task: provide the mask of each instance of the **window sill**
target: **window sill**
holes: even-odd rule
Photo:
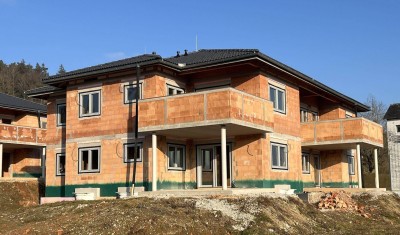
[[[173,168],[169,167],[168,170],[169,171],[186,171],[186,169],[184,168]]]

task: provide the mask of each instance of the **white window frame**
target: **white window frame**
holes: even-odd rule
[[[66,124],[66,103],[59,103],[61,104],[57,104],[57,126],[65,126]],[[60,107],[61,107],[64,106],[65,108],[65,123],[61,123],[61,118]]]
[[[315,121],[319,121],[319,113],[317,112],[311,111],[312,117],[312,121],[314,122]]]
[[[353,155],[348,155],[347,158],[348,156],[348,161],[349,175],[355,175],[355,159]]]
[[[302,173],[305,174],[310,174],[310,154],[306,153],[302,153]]]
[[[102,104],[101,97],[101,90],[93,90],[95,91],[91,91],[83,92],[79,93],[79,111],[80,117],[84,117],[99,116],[101,113],[101,102]],[[83,103],[82,105],[83,100],[83,96],[84,96],[87,95],[89,96],[89,111],[87,114],[83,114]],[[98,112],[93,112],[93,100],[92,95],[97,93],[99,94]]]
[[[133,84],[124,85],[124,104],[135,103],[136,101],[135,97],[133,100],[129,100],[128,97],[128,88],[136,88],[136,84],[137,83]],[[143,99],[143,93],[142,84],[143,83],[139,82],[139,99]]]
[[[269,85],[270,101],[274,103],[273,104],[274,111],[279,112],[285,114],[286,114],[286,90],[270,84]],[[283,106],[283,110],[279,109],[279,102],[278,97],[279,97],[278,93],[280,91],[284,94],[282,95],[283,101],[282,99]],[[271,93],[271,89],[275,89],[274,94]],[[275,102],[273,102],[271,98],[273,94]]]
[[[308,122],[308,111],[305,109],[301,108],[300,111],[300,120],[303,124],[303,122]]]
[[[168,170],[174,170],[185,171],[186,169],[186,145],[180,144],[168,144],[167,147],[168,166]],[[178,167],[170,166],[170,159],[169,152],[170,147],[174,147],[174,152],[176,157],[177,148],[183,148],[182,166],[183,167]]]
[[[135,147],[135,143],[127,143],[125,144],[124,145],[124,163],[130,163],[134,162],[134,158],[130,159],[128,159],[128,147]],[[137,158],[136,162],[142,162],[143,160],[143,143],[141,142],[136,143],[136,144],[138,148],[139,146],[139,158]]]
[[[288,170],[288,148],[287,144],[273,143],[271,143],[271,165],[272,169],[284,170]],[[280,162],[280,155],[282,146],[284,148],[286,161],[286,166],[282,166]],[[273,146],[279,147],[278,148],[277,155],[277,159],[278,165],[273,165],[273,157],[274,159],[273,152]]]
[[[79,148],[78,170],[78,172],[79,174],[84,173],[100,173],[101,163],[101,148],[99,147],[87,147],[83,148]],[[83,151],[87,151],[89,152],[88,157],[88,166],[90,166],[91,168],[92,162],[92,152],[93,150],[97,150],[98,152],[98,169],[92,169],[84,170],[83,171],[81,162],[82,160],[82,153]]]
[[[66,161],[65,154],[63,153],[57,153],[56,156],[56,176],[65,176],[65,169]],[[62,172],[64,173],[60,172],[60,157],[64,157],[64,172]]]
[[[180,93],[179,94],[184,94],[185,92],[186,91],[182,88],[178,87],[168,84],[166,85],[167,91],[167,96],[178,95],[178,93],[178,91],[182,92]],[[173,89],[173,94],[169,94],[169,89]]]

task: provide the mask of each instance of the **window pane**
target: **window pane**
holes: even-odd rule
[[[65,155],[58,155],[58,166],[57,173],[60,174],[64,174],[65,172]]]
[[[82,95],[82,114],[88,114],[89,112],[89,95]]]
[[[176,155],[176,160],[178,167],[183,168],[183,160],[184,152],[182,147],[179,147],[175,150],[177,150]]]
[[[59,124],[65,124],[66,122],[66,106],[64,105],[59,105],[58,108],[59,120]]]
[[[92,94],[92,109],[93,109],[92,113],[98,113],[99,111],[99,93],[96,93]]]
[[[127,94],[127,100],[128,102],[133,101],[135,101],[136,97],[136,92],[137,90],[135,86],[130,86],[129,88],[128,86],[126,90]]]
[[[86,149],[85,151],[82,151],[81,154],[82,155],[81,158],[81,170],[88,170],[89,157],[89,153]]]
[[[177,90],[177,94],[183,94],[184,93],[183,90]]]
[[[275,88],[271,87],[270,88],[270,92],[269,90],[270,94],[270,100],[273,104],[274,108],[278,107],[276,105],[276,92]]]
[[[169,147],[168,155],[169,159],[169,166],[172,167],[177,167],[177,165],[175,163],[175,148],[173,147]]]
[[[91,170],[98,170],[99,168],[99,151],[97,150],[92,150],[91,153],[92,153],[91,160],[92,158],[92,163]]]
[[[169,87],[168,90],[168,95],[174,95],[174,89]]]
[[[206,170],[211,170],[211,151],[209,150],[203,150],[203,169]]]
[[[278,146],[273,145],[272,148],[272,165],[274,166],[278,166]]]
[[[280,147],[280,165],[281,167],[285,167],[287,166],[286,155],[286,150],[285,152],[286,148],[284,147]]]
[[[134,155],[135,151],[134,150],[134,146],[127,146],[126,151],[127,151],[126,154],[126,160],[132,160],[134,159]]]
[[[284,111],[284,94],[283,92],[278,90],[278,100],[277,104],[278,102],[278,106],[277,108],[282,111]]]

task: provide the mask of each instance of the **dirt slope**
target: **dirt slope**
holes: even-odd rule
[[[31,206],[25,207],[15,202],[13,207],[9,207],[4,204],[7,195],[3,193],[3,189],[8,187],[0,187],[0,234],[57,234],[57,231],[62,230],[64,234],[241,234],[386,234],[397,234],[400,229],[400,198],[392,194],[379,195],[369,194],[363,194],[352,196],[361,205],[371,214],[371,218],[364,218],[358,212],[335,211],[319,211],[316,205],[305,203],[296,197],[278,197],[273,195],[261,197],[223,197],[201,198],[139,198],[135,199],[80,202],[68,202],[37,206]],[[14,186],[18,190],[22,190],[23,186]]]

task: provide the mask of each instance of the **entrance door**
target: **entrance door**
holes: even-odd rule
[[[10,153],[7,153],[3,152],[2,170],[4,172],[0,172],[2,177],[11,177],[10,172],[11,161],[11,157]]]
[[[320,156],[318,155],[314,155],[314,168],[315,182],[315,186],[317,187],[321,187],[321,167]]]
[[[197,173],[198,187],[222,187],[222,164],[221,145],[208,145],[206,146],[199,146],[197,149],[197,164],[198,162]],[[227,145],[227,184],[229,188],[231,185],[231,153],[230,149],[231,149],[230,145]]]

